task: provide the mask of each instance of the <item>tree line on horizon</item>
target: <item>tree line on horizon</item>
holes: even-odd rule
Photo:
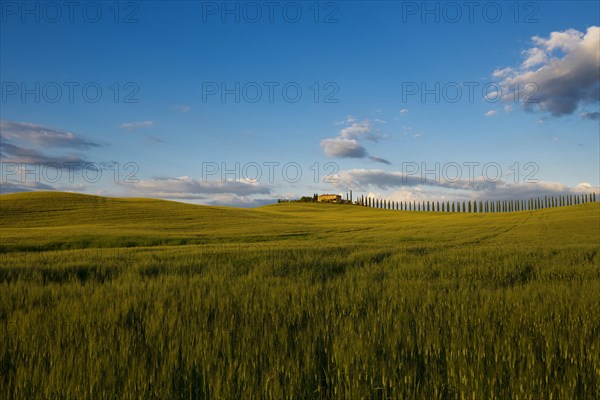
[[[512,212],[519,211],[534,210],[567,206],[596,202],[596,193],[588,193],[590,194],[572,195],[548,196],[526,199],[528,200],[492,200],[446,201],[433,201],[429,200],[417,201],[393,201],[363,195],[354,203],[361,206],[391,210],[412,211],[449,212],[480,213]]]

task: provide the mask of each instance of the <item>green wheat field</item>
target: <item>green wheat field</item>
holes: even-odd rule
[[[199,206],[158,200],[109,198],[62,193],[40,192],[0,195],[0,399],[580,399],[600,399],[600,202],[532,211],[480,214],[395,211],[348,205],[305,203],[284,203],[251,209]]]

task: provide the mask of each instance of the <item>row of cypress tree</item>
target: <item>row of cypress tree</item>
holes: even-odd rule
[[[507,212],[542,209],[549,208],[566,206],[596,202],[596,193],[573,195],[547,196],[525,200],[497,200],[493,201],[485,200],[472,200],[460,202],[456,201],[394,201],[371,197],[361,196],[357,203],[362,206],[392,210],[420,211],[443,212],[463,212],[470,213]]]

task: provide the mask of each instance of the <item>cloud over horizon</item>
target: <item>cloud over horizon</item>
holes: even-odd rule
[[[272,187],[255,182],[237,181],[222,181],[216,180],[208,181],[204,181],[185,176],[171,178],[158,178],[142,180],[136,183],[122,183],[121,186],[134,192],[154,197],[193,199],[205,199],[207,195],[225,195],[225,194],[242,196],[257,195],[267,195],[272,193]]]
[[[375,169],[352,169],[339,172],[340,186],[350,189],[372,192],[374,190],[392,190],[396,189],[408,193],[420,193],[421,197],[430,199],[457,198],[484,200],[503,200],[516,199],[523,200],[540,196],[551,196],[582,193],[599,192],[600,188],[594,186],[587,182],[581,183],[574,187],[570,187],[558,182],[543,181],[528,183],[517,183],[505,181],[501,179],[495,180],[487,180],[481,178],[450,180],[446,179],[430,179],[418,175],[399,172],[391,172]]]

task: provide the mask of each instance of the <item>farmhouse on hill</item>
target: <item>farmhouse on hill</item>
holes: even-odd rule
[[[333,194],[323,194],[318,196],[318,202],[341,202],[341,195]]]

